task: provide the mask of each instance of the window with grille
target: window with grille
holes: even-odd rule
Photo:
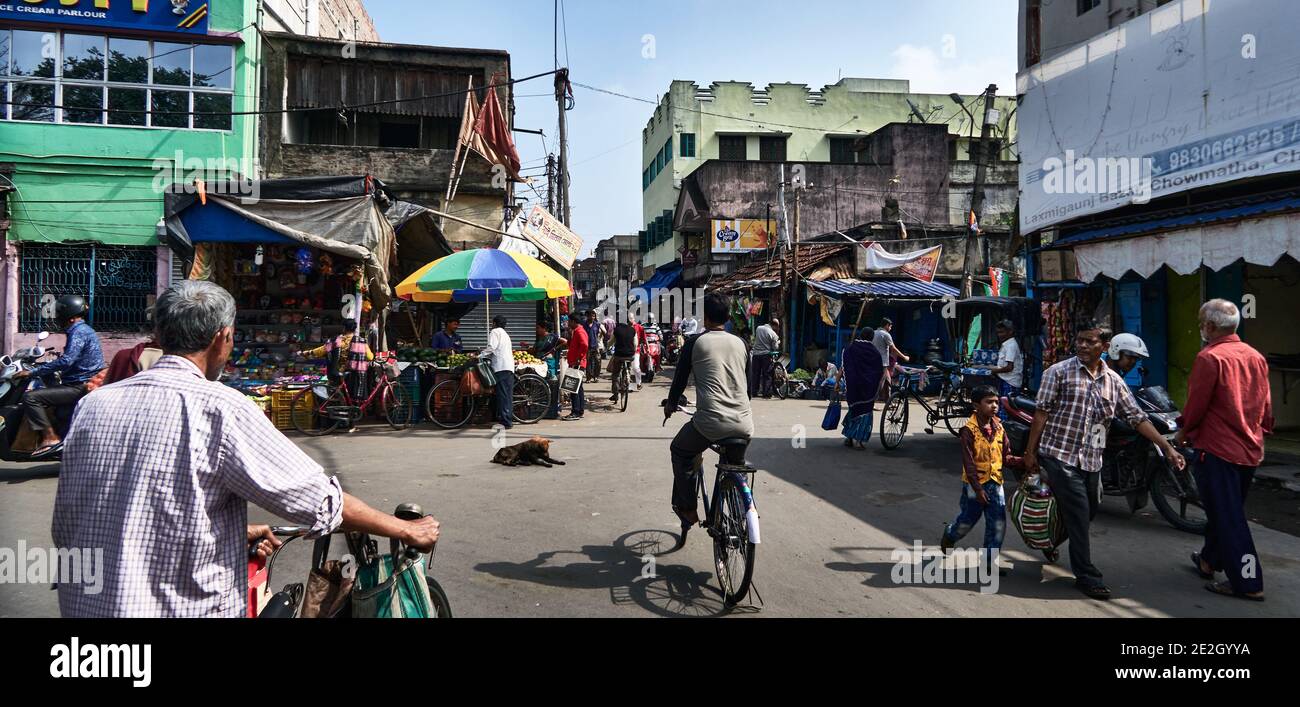
[[[831,163],[840,164],[850,164],[855,162],[855,154],[852,148],[855,138],[839,138],[829,137],[830,153],[830,159]]]
[[[746,146],[746,136],[742,135],[724,135],[719,137],[719,158],[726,160],[748,160]]]
[[[759,159],[762,161],[786,161],[786,148],[787,138],[784,136],[762,136],[760,139],[760,155]]]
[[[1094,8],[1100,6],[1100,0],[1077,0],[1077,15],[1082,15]]]
[[[48,32],[0,28],[0,120],[140,127],[222,130],[232,130],[234,48],[227,45],[177,43],[66,31]]]
[[[90,307],[87,322],[98,331],[130,332],[147,330],[151,325],[147,312],[155,298],[157,283],[157,249],[153,247],[124,246],[97,244],[28,243],[20,245],[19,286],[19,327],[21,332],[58,331],[58,324],[54,318],[54,304],[58,297],[73,294],[85,297]]]

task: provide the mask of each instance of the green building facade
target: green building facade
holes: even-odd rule
[[[137,0],[25,0],[12,11],[0,11],[0,188],[6,209],[0,216],[0,235],[5,239],[3,348],[7,353],[41,330],[53,330],[51,301],[61,294],[86,294],[91,304],[90,321],[104,340],[105,354],[148,336],[148,307],[172,276],[171,253],[159,244],[157,229],[163,210],[163,192],[170,184],[257,176],[257,115],[237,115],[257,110],[261,45],[256,27],[257,0],[212,0],[208,2],[141,2]]]

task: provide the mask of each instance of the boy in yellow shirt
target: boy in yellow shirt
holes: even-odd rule
[[[940,545],[945,554],[973,528],[982,515],[985,522],[984,544],[985,562],[993,562],[1003,543],[1006,523],[1006,508],[1002,471],[1005,466],[1021,466],[1021,459],[1008,453],[1009,444],[1003,427],[997,417],[999,397],[991,386],[976,386],[972,392],[975,410],[959,434],[963,460],[963,491],[960,501],[960,511],[954,522],[946,525]]]

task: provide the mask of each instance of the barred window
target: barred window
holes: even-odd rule
[[[58,324],[54,318],[54,305],[59,296],[74,294],[85,297],[89,305],[88,323],[98,331],[143,332],[151,326],[147,311],[154,301],[157,285],[157,248],[149,246],[142,247],[96,244],[80,245],[26,242],[20,245],[19,288],[19,327],[21,332],[58,331]]]
[[[216,130],[232,130],[234,51],[232,46],[151,41],[65,31],[39,31],[0,29],[0,120]]]

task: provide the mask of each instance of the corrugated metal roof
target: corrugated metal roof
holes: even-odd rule
[[[727,277],[708,283],[708,288],[720,291],[732,291],[740,289],[772,287],[779,286],[780,278],[784,265],[788,272],[792,262],[788,252],[778,257],[774,257],[769,261],[765,259],[743,266]],[[831,277],[841,273],[848,269],[847,274],[852,275],[853,260],[846,255],[853,244],[800,244],[799,249],[799,270],[806,277],[824,266],[828,268],[825,272],[817,273],[819,277]],[[833,263],[827,262],[838,256],[846,256],[843,263]]]
[[[940,282],[924,282],[916,280],[879,280],[835,279],[821,282],[809,282],[812,287],[829,293],[843,295],[867,295],[883,297],[912,298],[941,298],[947,296],[955,297],[960,293],[957,289]]]

